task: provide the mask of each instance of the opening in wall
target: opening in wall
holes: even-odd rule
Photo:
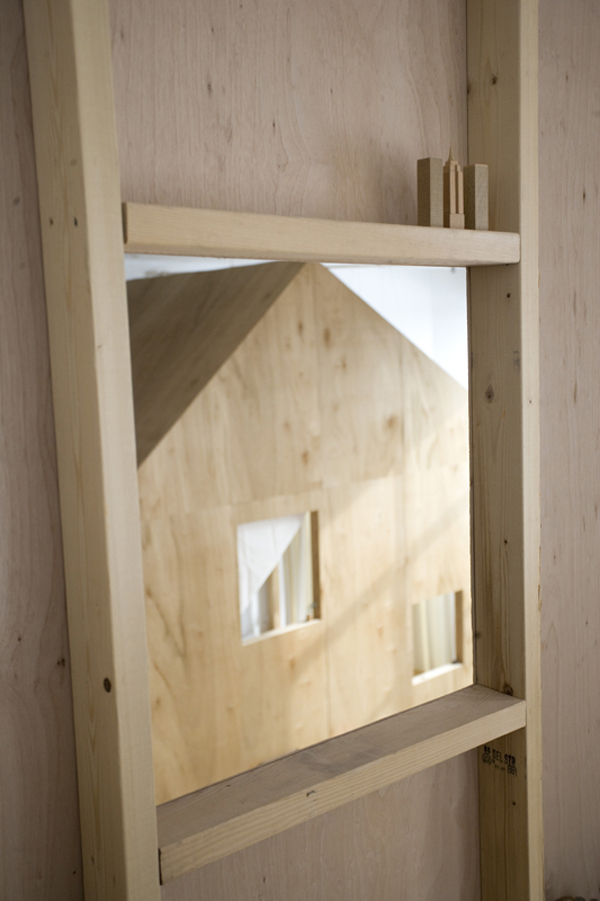
[[[237,529],[237,548],[241,639],[246,641],[268,633],[300,625],[320,617],[318,588],[317,513],[304,512],[300,514],[241,524]]]
[[[413,646],[413,684],[441,675],[455,666],[461,665],[462,651],[462,591],[443,594],[412,605]]]

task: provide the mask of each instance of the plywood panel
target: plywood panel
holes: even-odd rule
[[[128,301],[138,465],[145,459],[246,336],[297,272],[300,264],[277,263],[258,267],[240,267],[223,271],[182,274],[156,279],[142,279],[128,283]]]
[[[451,143],[461,160],[466,154],[465,4],[459,0],[427,0],[421,2],[386,0],[349,4],[343,0],[319,0],[287,5],[275,0],[239,4],[238,0],[180,0],[167,6],[159,0],[112,0],[113,41],[119,145],[124,199],[162,204],[342,219],[416,224],[416,160],[425,156],[445,156]]]
[[[411,604],[448,591],[465,591],[464,614],[469,615],[467,392],[322,266],[308,263],[299,270],[260,320],[139,469],[152,682],[156,785],[162,802],[330,736],[338,735],[470,682],[468,665],[440,681],[412,690]],[[321,622],[242,645],[239,626],[236,527],[239,523],[317,510],[319,537]],[[159,278],[149,289],[154,303],[167,309],[173,280]],[[211,275],[213,287],[232,280],[229,270]],[[161,359],[161,331],[151,337]],[[157,301],[164,283],[167,302]],[[466,630],[467,659],[470,652],[470,630]]]
[[[404,421],[406,414],[402,385],[402,361],[411,344],[332,274],[316,263],[310,267],[314,284],[318,359],[319,400],[321,412],[321,444],[323,485],[329,488],[404,473],[405,457]]]
[[[483,687],[472,685],[452,695],[384,719],[183,797],[160,806],[157,811],[161,870],[161,882],[165,883],[256,842],[400,780],[479,745],[490,743],[506,733],[523,727],[526,720],[526,703]]]
[[[203,897],[225,901],[253,901],[258,897],[267,901],[365,901],[397,901],[401,899],[442,897],[446,901],[470,901],[479,897],[479,869],[477,835],[477,803],[471,787],[476,778],[474,754],[467,754],[356,801],[165,885],[162,889],[162,901],[195,901]]]
[[[404,552],[405,539],[402,516],[402,479],[379,479],[331,489],[323,495],[320,534],[320,550],[323,617],[327,627],[327,646],[331,734],[336,735],[409,707],[412,660],[408,654],[407,633],[410,623],[404,575]]]
[[[443,156],[451,140],[460,158],[466,153],[465,5],[463,0],[365,4],[312,1],[290,8],[259,3],[239,9],[237,4],[178,2],[165,6],[157,0],[113,0],[113,46],[124,198],[136,201],[383,222],[416,222],[416,158],[438,152]],[[397,901],[397,897],[448,897],[448,901],[479,898],[476,785],[473,756],[467,755],[216,864],[162,890],[169,899],[247,899],[263,893],[269,901],[304,899]],[[198,73],[209,74],[204,91],[198,92]]]
[[[190,511],[309,491],[321,484],[320,456],[320,419],[317,384],[310,376],[317,367],[315,339],[314,300],[310,271],[303,269],[238,349],[233,359],[223,366],[207,388],[173,428],[156,451],[142,466],[139,474],[142,517],[157,517],[184,510]]]
[[[53,420],[34,155],[29,98],[28,72],[21,3],[15,0],[3,3],[0,36],[0,150],[3,172],[0,188],[0,385],[2,428],[0,457],[0,729],[2,753],[0,763],[0,898],[30,900],[51,897],[80,901],[82,884],[72,709]]]
[[[540,4],[540,248],[542,451],[542,572],[544,792],[547,898],[552,900],[567,893],[593,899],[600,894],[600,860],[597,849],[600,832],[600,772],[595,763],[600,735],[598,708],[600,612],[598,601],[600,520],[600,461],[598,455],[599,398],[596,388],[600,374],[597,337],[600,331],[600,309],[598,304],[600,220],[600,57],[600,6],[589,0],[548,0]]]
[[[405,522],[406,546],[407,591],[412,603],[418,603],[445,593],[470,590],[470,556],[465,553],[457,553],[457,548],[469,548],[469,498],[468,395],[466,390],[409,342],[404,343],[402,357],[402,393],[405,411],[404,428],[404,446],[405,450],[403,512]],[[453,541],[448,541],[448,534],[453,534]]]
[[[287,633],[242,645],[240,634],[235,530],[241,516],[229,506],[144,523],[143,535],[153,718],[154,761],[157,804],[260,764],[289,751],[323,740],[328,734],[325,688],[324,626],[320,621]],[[302,497],[292,509],[303,509]]]

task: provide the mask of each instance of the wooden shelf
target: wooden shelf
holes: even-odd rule
[[[457,755],[524,727],[526,722],[526,702],[481,686],[476,685],[324,742],[230,779],[169,802],[157,808],[161,880],[163,884],[202,866]]]
[[[424,266],[476,266],[518,263],[520,259],[520,239],[518,233],[479,231],[351,222],[168,207],[130,203],[124,203],[123,208],[125,251],[129,253],[143,253],[210,256],[278,260],[310,260],[318,262],[342,262]]]

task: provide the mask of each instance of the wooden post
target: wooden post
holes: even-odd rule
[[[441,159],[431,158],[419,159],[417,165],[418,224],[420,226],[443,227],[444,223],[443,198],[443,163]]]
[[[77,757],[85,894],[86,901],[156,901],[160,898],[156,820],[153,786],[146,638],[136,473],[135,445],[121,215],[108,8],[104,0],[24,0],[32,98],[57,443]]]
[[[521,232],[521,263],[470,271],[471,390],[473,497],[472,508],[476,683],[527,700],[527,727],[480,750],[479,761],[482,901],[540,901],[543,897],[543,845],[541,795],[540,623],[539,610],[539,540],[538,235],[537,0],[468,0],[469,159],[486,160],[490,166],[490,216],[492,228]]]
[[[487,164],[473,164],[464,167],[465,221],[465,228],[475,230],[489,230],[489,168]]]

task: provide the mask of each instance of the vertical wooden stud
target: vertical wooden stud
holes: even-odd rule
[[[475,675],[477,683],[527,700],[527,727],[480,750],[479,762],[482,901],[538,901],[543,898],[543,852],[541,790],[540,632],[539,605],[539,545],[538,228],[537,173],[538,158],[537,81],[537,0],[468,0],[468,79],[469,83],[468,134],[470,159],[486,159],[490,165],[490,216],[492,228],[521,232],[521,260],[519,264],[470,270],[471,392],[473,492],[472,520],[475,622]]]
[[[464,171],[465,228],[475,230],[489,230],[489,167],[485,164],[473,164],[465,166]]]
[[[443,193],[444,215],[444,226],[450,228],[464,229],[465,225],[464,206],[464,188],[462,168],[454,158],[452,149],[450,149],[449,157],[443,169]]]
[[[418,159],[417,168],[418,218],[418,226],[424,226],[443,227],[443,163],[441,159],[432,158]]]
[[[85,894],[87,901],[147,901],[160,897],[151,750],[150,714],[127,313],[108,10],[105,0],[24,0],[32,98],[57,441],[78,768]]]

